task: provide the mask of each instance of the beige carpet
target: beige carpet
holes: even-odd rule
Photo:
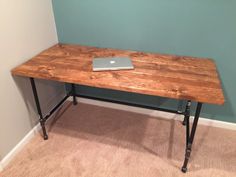
[[[184,175],[180,170],[184,157],[185,135],[185,129],[179,121],[167,120],[129,112],[88,105],[80,103],[75,107],[69,103],[62,108],[53,123],[49,128],[49,140],[44,141],[40,135],[34,137],[14,159],[3,172],[0,173],[0,177],[107,177],[136,177],[203,176],[209,177],[214,176],[231,177],[236,176],[236,131],[233,131],[203,126],[198,127],[194,144],[193,151],[189,165],[189,171]]]

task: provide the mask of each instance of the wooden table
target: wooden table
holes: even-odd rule
[[[12,70],[12,74],[20,76],[29,77],[30,79],[33,92],[45,140],[49,138],[45,128],[45,122],[51,115],[69,96],[73,96],[73,104],[77,104],[76,96],[80,95],[75,92],[75,84],[85,85],[100,88],[105,88],[110,89],[163,97],[181,100],[186,100],[186,106],[184,111],[176,110],[172,110],[161,108],[153,108],[155,109],[184,115],[184,119],[183,124],[186,125],[186,146],[185,159],[182,169],[183,173],[187,171],[187,166],[191,151],[195,133],[201,109],[203,103],[223,105],[224,101],[224,97],[219,77],[215,63],[212,59],[159,54],[103,48],[90,47],[86,46],[62,44],[57,44],[41,53],[30,60],[17,67]],[[52,80],[71,84],[71,91],[43,118],[34,79],[34,78],[41,79]],[[135,70],[110,71],[92,72],[92,59],[95,57],[130,57],[133,63]],[[189,122],[191,103],[193,101],[197,102],[197,106],[191,131]],[[115,102],[115,100],[105,100]],[[132,103],[123,103],[127,105]]]

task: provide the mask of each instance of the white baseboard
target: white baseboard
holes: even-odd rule
[[[159,111],[154,110],[150,109],[142,108],[120,104],[107,102],[90,99],[77,97],[79,102],[93,105],[105,107],[115,109],[127,111],[136,113],[148,115],[150,116],[168,119],[180,120],[179,121],[183,120],[183,116],[181,115],[176,115],[176,114]],[[232,130],[236,130],[236,123],[232,123],[221,121],[208,119],[206,118],[200,117],[199,122],[199,124],[208,126],[222,128]],[[69,100],[72,100],[70,97]],[[193,117],[190,119],[193,120]]]

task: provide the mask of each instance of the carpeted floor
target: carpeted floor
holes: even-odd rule
[[[188,172],[184,175],[180,170],[184,157],[185,135],[185,129],[180,122],[172,120],[150,117],[146,115],[138,114],[79,103],[76,107],[67,102],[49,127],[49,140],[44,141],[40,135],[34,137],[14,159],[5,170],[0,173],[0,177],[156,177],[201,176],[214,177],[218,176],[227,177],[236,176],[236,131],[233,131],[203,126],[198,126]]]

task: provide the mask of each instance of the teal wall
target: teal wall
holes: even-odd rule
[[[71,43],[95,46],[137,50],[154,52],[212,58],[216,61],[221,78],[226,98],[225,106],[205,105],[201,116],[231,122],[236,122],[236,68],[235,70],[236,62],[236,0],[54,0],[53,5],[58,33],[60,43]],[[116,99],[127,100],[144,104],[167,106],[175,103],[166,99],[156,98],[148,96],[137,95],[85,87],[80,87],[78,91],[84,94],[95,95],[103,97],[110,97]]]

